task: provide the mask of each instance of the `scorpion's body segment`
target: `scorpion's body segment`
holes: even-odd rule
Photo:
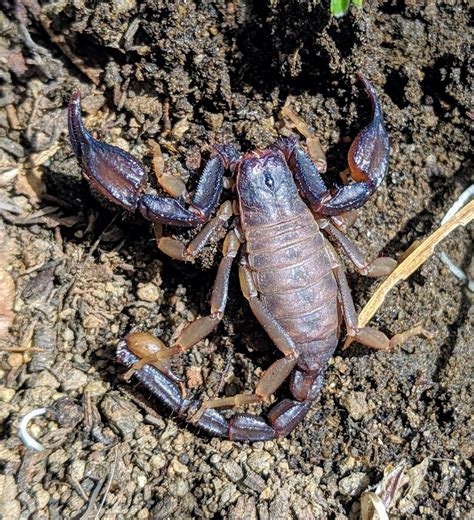
[[[214,218],[209,219],[221,196],[225,171],[235,178],[236,215],[224,242],[223,252],[212,294],[210,315],[196,319],[186,327],[171,348],[166,348],[160,340],[144,333],[131,333],[118,346],[118,361],[129,368],[124,378],[136,377],[154,395],[175,413],[214,435],[248,441],[266,440],[287,434],[300,422],[319,395],[327,362],[338,344],[341,321],[345,321],[348,335],[370,347],[388,350],[392,344],[384,334],[368,327],[358,329],[357,318],[346,279],[334,250],[327,240],[326,235],[341,246],[361,273],[371,276],[388,275],[397,263],[390,258],[379,258],[369,263],[342,233],[344,219],[338,215],[361,206],[382,182],[388,167],[389,143],[376,93],[368,81],[360,77],[372,101],[372,120],[356,137],[350,149],[348,161],[353,183],[332,189],[327,188],[315,164],[293,138],[279,141],[268,149],[240,155],[230,146],[216,146],[193,195],[177,199],[141,194],[147,175],[138,161],[124,151],[94,140],[80,120],[80,96],[75,94],[68,109],[71,143],[86,176],[101,193],[128,210],[139,209],[145,218],[155,222],[180,226],[193,226],[206,223],[203,229],[187,247],[173,239],[161,237],[158,247],[171,257],[181,260],[192,260],[216,229],[233,217],[230,202],[223,204]],[[205,401],[200,409],[183,397],[178,381],[169,368],[168,359],[193,347],[217,326],[225,311],[231,265],[241,246],[239,274],[242,291],[256,317],[281,353],[279,358],[265,371],[252,394],[243,394]],[[214,408],[250,404],[269,399],[288,377],[291,398],[275,403],[265,419],[251,414],[234,414],[229,421]],[[324,156],[315,163],[325,165]]]
[[[285,329],[298,346],[298,354],[305,354],[313,349],[318,350],[317,345],[329,343],[336,346],[338,338],[337,284],[333,273],[331,259],[328,254],[327,243],[312,215],[299,197],[302,207],[291,219],[253,227],[243,227],[246,244],[247,260],[257,290],[262,302]]]

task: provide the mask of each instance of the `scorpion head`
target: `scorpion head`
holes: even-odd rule
[[[256,219],[261,223],[274,221],[274,219],[292,215],[298,207],[300,200],[294,180],[282,153],[272,149],[253,152],[244,155],[237,165],[236,172],[236,184],[240,205],[242,217],[252,214],[252,222]]]

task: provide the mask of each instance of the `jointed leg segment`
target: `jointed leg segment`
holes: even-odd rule
[[[319,223],[320,228],[327,232],[331,238],[332,238],[341,246],[358,271],[365,276],[374,277],[388,276],[393,271],[397,265],[397,260],[387,257],[379,257],[370,262],[366,260],[363,254],[354,243],[353,243],[340,231],[327,220],[321,219]]]
[[[334,271],[338,285],[347,331],[347,336],[370,348],[378,350],[389,351],[410,338],[414,336],[422,335],[431,339],[431,334],[421,327],[417,326],[402,333],[395,335],[390,339],[382,332],[371,327],[358,327],[358,318],[347,281],[344,271],[338,264],[334,269]]]
[[[226,235],[224,242],[223,251],[224,255],[220,262],[211,297],[211,311],[209,315],[199,318],[192,322],[183,330],[173,346],[169,348],[154,348],[154,351],[147,354],[142,350],[137,351],[130,347],[141,333],[129,334],[126,339],[127,345],[132,352],[142,358],[147,360],[146,362],[140,361],[126,373],[129,378],[132,374],[131,370],[136,370],[146,364],[153,364],[159,368],[163,362],[177,355],[184,353],[203,339],[216,327],[223,317],[227,300],[230,273],[233,260],[237,254],[240,244],[233,230]]]

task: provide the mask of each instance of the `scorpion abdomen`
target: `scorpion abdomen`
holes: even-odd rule
[[[322,359],[327,360],[332,354],[338,344],[339,314],[337,296],[338,290],[326,241],[310,211],[305,206],[290,219],[261,226],[246,226],[245,233],[247,244],[247,261],[251,271],[253,280],[262,302],[276,319],[288,333],[297,346],[302,365],[308,370],[314,364],[321,366]]]

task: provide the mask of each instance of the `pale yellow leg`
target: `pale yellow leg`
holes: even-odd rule
[[[203,403],[200,408],[193,417],[193,421],[199,420],[205,410],[210,408],[231,407],[236,407],[244,405],[251,404],[267,400],[283,383],[288,377],[296,364],[296,360],[295,356],[291,354],[274,362],[263,374],[257,385],[254,393],[250,394],[237,394],[233,396],[208,400]]]
[[[231,201],[225,201],[220,207],[215,217],[205,224],[201,231],[196,236],[187,246],[178,240],[168,237],[163,237],[158,239],[158,248],[164,253],[172,258],[177,260],[193,262],[198,253],[202,250],[213,234],[215,234],[229,219],[233,214]]]

